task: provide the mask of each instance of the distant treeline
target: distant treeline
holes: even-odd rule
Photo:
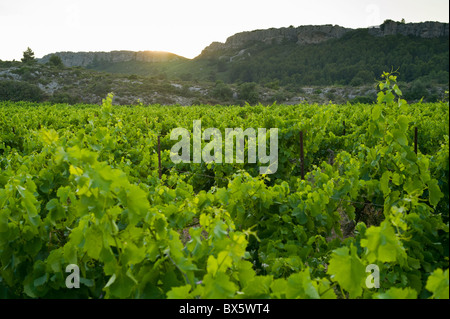
[[[380,37],[370,36],[367,29],[351,31],[339,39],[330,40],[319,44],[301,45],[286,40],[282,44],[271,45],[260,43],[256,43],[248,49],[250,57],[231,63],[225,63],[220,60],[216,60],[218,72],[228,72],[228,82],[233,83],[240,81],[247,82],[268,83],[276,81],[283,86],[293,85],[297,86],[320,85],[352,85],[356,86],[367,83],[372,83],[384,70],[397,69],[403,82],[410,82],[417,80],[442,84],[449,83],[449,38],[437,38],[429,39],[399,35]]]

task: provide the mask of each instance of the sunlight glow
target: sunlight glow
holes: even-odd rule
[[[199,55],[204,48],[214,41],[224,42],[228,37],[238,32],[260,29],[307,25],[336,24],[346,27],[358,28],[381,23],[386,19],[399,20],[405,18],[406,22],[438,21],[449,22],[449,2],[445,0],[400,0],[392,1],[382,0],[312,1],[278,0],[241,1],[233,0],[228,1],[194,0],[153,1],[81,0],[45,0],[41,1],[23,0],[6,1],[0,0],[0,60],[20,59],[23,52],[29,45],[38,57],[57,51],[101,51],[122,50],[145,51],[143,50],[166,51],[190,58]]]

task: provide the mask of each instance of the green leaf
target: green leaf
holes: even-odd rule
[[[39,277],[34,280],[34,286],[37,287],[44,285],[47,282],[48,278],[48,274],[47,273],[43,274],[43,275]]]
[[[384,220],[377,228],[373,226],[367,229],[366,234],[366,238],[361,240],[361,246],[366,248],[366,255],[369,262],[374,263],[375,261],[386,262],[398,262],[402,265],[405,261],[406,255],[404,248],[395,233],[394,228],[390,224],[388,220]]]
[[[218,199],[223,203],[229,203],[230,199],[229,191],[223,188],[220,188],[215,194]]]
[[[222,221],[220,220],[216,222],[213,232],[215,237],[220,240],[221,239],[223,239],[227,234],[227,225]]]
[[[271,298],[284,299],[286,298],[286,293],[288,285],[287,280],[283,278],[279,278],[274,280],[273,281],[270,288],[271,288],[272,292]]]
[[[441,269],[436,269],[428,278],[425,288],[432,293],[431,298],[436,299],[449,299],[449,269],[446,269],[445,272]]]
[[[382,113],[382,106],[379,104],[377,104],[373,106],[372,113],[372,120],[376,121],[377,120],[379,119]]]
[[[64,187],[60,187],[57,192],[57,195],[60,200],[61,204],[67,204],[67,201],[71,192],[71,188],[68,186]]]
[[[221,251],[218,256],[217,259],[212,255],[209,256],[207,263],[207,272],[211,274],[214,278],[217,272],[225,272],[232,264],[232,258],[229,256],[227,251]]]
[[[376,299],[417,299],[417,291],[409,287],[403,288],[392,287],[390,289],[383,293],[378,293],[374,294],[373,298]]]
[[[170,299],[190,299],[194,298],[190,295],[191,285],[187,285],[179,287],[175,287],[170,290],[167,294],[167,298]]]
[[[298,207],[297,207],[293,210],[292,214],[297,220],[299,224],[303,225],[307,223],[308,219],[307,215],[306,214],[302,208]]]
[[[100,253],[100,252],[103,246],[103,236],[102,232],[94,227],[89,227],[86,232],[85,236],[86,240],[85,243],[85,248],[87,252],[88,255],[94,259],[98,260]]]
[[[94,287],[94,283],[95,283],[93,280],[81,277],[80,279],[80,283],[88,287]]]
[[[39,134],[41,139],[44,143],[44,144],[49,145],[53,143],[58,141],[59,137],[58,138],[58,133],[53,129],[48,130],[46,129],[42,129]]]
[[[112,285],[115,281],[117,277],[116,274],[113,274],[108,281],[104,288],[107,288]]]
[[[70,242],[69,242],[65,244],[63,248],[63,252],[64,260],[69,264],[76,264],[77,262],[77,250],[75,246]]]
[[[145,217],[145,214],[149,211],[150,207],[147,197],[147,194],[142,189],[135,185],[130,185],[127,191],[127,204],[129,211],[128,217],[131,224],[136,224],[139,220],[141,218]]]
[[[333,289],[332,288],[332,283],[328,280],[326,278],[322,278],[319,282],[318,291],[321,299],[337,299],[337,297]]]
[[[21,205],[26,209],[27,213],[30,223],[34,226],[38,226],[40,221],[37,208],[38,204],[37,200],[31,192],[19,185],[17,189],[22,198]],[[33,181],[31,183],[34,185]]]
[[[54,226],[58,220],[64,219],[67,217],[66,216],[65,212],[58,199],[54,198],[47,203],[46,208],[50,213],[47,216],[48,219]]]
[[[401,131],[405,134],[408,128],[409,122],[410,121],[408,117],[404,115],[400,115],[397,120],[397,122],[399,126],[400,131]]]
[[[385,197],[390,194],[391,190],[391,189],[389,186],[390,178],[392,174],[390,171],[385,171],[382,176],[380,180],[380,188],[382,191]]]
[[[9,217],[7,211],[5,210],[0,210],[0,233],[5,232],[6,232],[9,230],[8,221]]]
[[[320,299],[320,296],[318,292],[317,287],[314,281],[310,277],[309,269],[308,268],[298,273],[292,274],[287,280],[287,287],[286,296],[288,299],[301,298],[316,299]]]
[[[137,247],[134,243],[128,242],[124,245],[123,252],[123,261],[130,265],[133,264],[137,264],[144,260],[146,252],[146,248],[144,247]]]
[[[384,92],[380,91],[379,93],[378,91],[377,98],[377,102],[378,104],[376,105],[379,105],[384,101],[385,97],[385,96]],[[382,83],[381,82],[380,87],[383,86],[384,89],[384,83]],[[375,118],[374,120],[376,120]],[[373,120],[373,117],[372,118]]]
[[[243,290],[244,296],[244,298],[257,298],[259,299],[264,298],[268,298],[270,295],[270,287],[273,280],[273,276],[255,276],[248,284]]]
[[[110,297],[115,298],[129,298],[134,287],[137,286],[134,280],[127,274],[125,269],[121,269],[114,279],[112,276],[105,287],[111,293]]]
[[[388,90],[382,99],[381,102],[385,102],[388,105],[392,103],[394,101],[395,97],[393,93],[391,92],[393,91]]]
[[[198,270],[197,266],[193,263],[192,258],[180,257],[182,258],[178,258],[176,262],[177,266],[184,272],[187,272],[194,271]]]
[[[203,297],[207,299],[216,299],[233,298],[237,290],[236,286],[229,278],[225,273],[218,272],[215,277],[208,273],[204,276],[203,281],[204,288],[203,291]]]
[[[38,238],[34,238],[34,240],[27,241],[25,242],[23,247],[25,252],[26,252],[32,256],[34,257],[41,249],[42,245],[42,241]]]
[[[402,96],[402,92],[399,88],[397,84],[394,84],[393,89],[395,93],[399,96]]]
[[[237,265],[238,276],[240,284],[241,282],[241,287],[243,287],[247,286],[250,281],[254,278],[256,274],[254,270],[253,269],[253,264],[249,261],[240,259]]]
[[[407,146],[408,145],[408,141],[406,136],[401,130],[397,129],[393,129],[392,132],[393,135],[395,140],[401,145],[403,146]]]
[[[63,250],[63,248],[57,248],[59,249],[52,250],[47,258],[47,263],[46,261],[47,267],[47,269],[52,271],[56,273],[59,272],[61,272],[61,265]]]
[[[416,177],[409,179],[405,182],[403,187],[405,191],[409,193],[410,194],[416,194],[420,196],[423,192],[424,185],[423,184],[420,178]]]
[[[444,196],[445,195],[441,192],[436,179],[433,179],[428,182],[429,198],[429,200],[431,205],[436,206],[439,202]]]
[[[355,251],[358,250],[353,245],[349,248],[345,246],[337,249],[333,251],[330,260],[327,273],[331,275],[331,280],[338,283],[340,286],[350,294],[350,298],[355,298],[361,296],[365,282],[366,276],[365,267]]]

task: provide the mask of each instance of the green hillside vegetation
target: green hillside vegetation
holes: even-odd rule
[[[115,92],[114,103],[123,105],[140,103],[168,105],[173,104],[191,105],[196,104],[206,104],[243,105],[247,102],[251,104],[259,103],[269,105],[275,102],[288,104],[309,103],[347,103],[373,103],[376,99],[376,91],[373,84],[316,86],[284,85],[278,80],[266,83],[246,82],[228,83],[218,78],[215,73],[210,73],[210,79],[202,80],[194,79],[197,74],[200,78],[203,71],[211,68],[212,62],[207,60],[195,60],[187,63],[172,64],[171,67],[178,70],[181,75],[170,78],[168,71],[170,64],[166,65],[165,73],[159,70],[153,76],[126,74],[126,69],[119,73],[90,70],[79,67],[65,67],[60,64],[58,59],[43,65],[38,63],[27,64],[15,61],[0,61],[0,100],[21,101],[46,101],[54,103],[67,103],[71,104],[82,103],[100,104],[103,97],[109,92]],[[401,82],[405,99],[409,102],[434,102],[448,99],[443,92],[448,89],[448,84],[438,84],[428,76],[408,83]],[[125,68],[131,65],[143,73],[146,67],[155,70],[156,65],[140,62],[124,62],[119,64]],[[195,73],[188,73],[193,64],[197,65]]]
[[[246,82],[255,82],[261,84],[277,83],[282,86],[308,86],[349,85],[356,86],[373,82],[377,75],[384,70],[393,68],[398,70],[402,76],[402,81],[409,83],[416,80],[436,84],[447,84],[449,77],[449,38],[437,38],[429,39],[399,35],[380,37],[371,36],[366,28],[349,32],[339,39],[332,39],[319,44],[301,45],[286,40],[280,44],[248,43],[244,47],[229,51],[221,51],[214,54],[203,54],[192,60],[179,61],[156,64],[137,62],[106,63],[89,66],[93,69],[115,73],[130,73],[144,75],[154,75],[163,74],[171,79],[178,78],[192,80],[221,80],[227,83]],[[230,62],[228,57],[235,55],[240,49],[246,49],[246,54]]]
[[[427,39],[408,37],[400,35],[382,37],[374,37],[368,34],[367,30],[356,30],[348,33],[340,39],[333,39],[319,44],[305,45],[300,46],[294,43],[286,41],[279,45],[265,45],[257,42],[246,50],[251,55],[235,62],[226,62],[224,76],[230,82],[240,81],[245,82],[269,83],[277,80],[281,86],[327,85],[350,85],[355,86],[373,82],[377,75],[384,70],[394,68],[399,70],[403,81],[408,82],[419,80],[440,84],[448,83],[449,73],[449,40],[444,38]],[[216,57],[210,57],[211,64],[214,60],[219,71],[220,61]]]
[[[444,92],[449,88],[449,37],[427,38],[400,35],[372,36],[369,29],[350,30],[341,37],[314,44],[297,44],[295,38],[286,38],[280,43],[271,43],[244,41],[240,47],[233,46],[215,50],[204,50],[202,54],[191,60],[168,53],[160,53],[174,58],[164,62],[151,62],[133,61],[112,63],[96,59],[85,67],[65,67],[58,56],[46,56],[45,63],[37,63],[32,50],[28,47],[21,62],[13,61],[0,61],[0,100],[24,101],[47,101],[55,103],[91,103],[100,104],[103,97],[109,92],[115,92],[114,104],[179,104],[183,105],[206,104],[242,105],[260,103],[267,105],[277,102],[283,104],[314,103],[372,103],[377,99],[373,80],[384,70],[398,70],[404,97],[408,102],[434,102],[446,99]]]

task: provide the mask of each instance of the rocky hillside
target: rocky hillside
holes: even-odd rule
[[[375,36],[383,36],[396,35],[398,34],[406,36],[412,36],[431,39],[429,38],[449,37],[449,23],[432,22],[412,23],[401,23],[390,20],[386,20],[380,27],[370,28],[368,33]]]
[[[227,54],[234,51],[243,49],[255,43],[261,43],[269,45],[281,44],[284,42],[293,42],[299,45],[319,44],[332,39],[338,39],[351,32],[356,29],[346,28],[336,25],[322,25],[318,26],[310,25],[305,26],[282,28],[274,28],[262,30],[257,30],[245,32],[241,32],[229,37],[225,43],[218,42],[214,42],[204,49],[197,59],[207,58],[219,54]],[[71,67],[73,66],[94,67],[99,64],[103,65],[124,62],[148,62],[152,63],[159,62],[187,61],[188,59],[168,52],[150,51],[113,51],[109,52],[59,52],[48,54],[41,58],[38,62],[43,63],[48,62],[51,55],[55,54],[61,58],[65,66]],[[382,25],[367,29],[369,34],[376,37],[380,37],[396,35],[412,36],[429,39],[449,36],[449,24],[437,22],[409,23],[401,23],[390,20],[386,20]],[[234,54],[239,54],[239,51]]]
[[[257,103],[270,104],[274,102],[289,104],[308,103],[322,103],[371,102],[376,99],[375,81],[380,78],[383,71],[398,70],[404,97],[410,102],[422,100],[431,102],[444,99],[449,81],[449,24],[436,22],[412,23],[403,23],[387,20],[381,26],[363,29],[350,29],[335,25],[305,26],[242,32],[229,37],[225,43],[212,43],[196,58],[191,60],[166,52],[141,51],[83,52],[57,52],[64,65],[55,64],[50,60],[51,54],[45,56],[36,63],[30,64],[13,61],[0,61],[0,100],[19,99],[31,99],[41,101],[72,103],[99,103],[110,92],[115,92],[115,104],[153,103],[190,105],[195,104],[230,104]]]
[[[193,81],[171,80],[158,77],[151,77],[132,75],[121,75],[87,70],[80,67],[54,67],[48,64],[41,64],[25,65],[19,62],[0,62],[0,100],[30,101],[73,104],[77,103],[100,104],[109,92],[115,92],[114,104],[128,105],[145,104],[179,105],[209,104],[242,105],[246,102],[253,104],[271,104],[275,102],[282,104],[317,103],[323,104],[331,102],[340,104],[350,102],[359,102],[370,103],[376,100],[376,90],[373,84],[357,86],[328,86],[316,87],[306,86],[295,89],[285,88],[274,85],[256,85],[255,83],[227,84],[219,81],[214,83]],[[405,97],[409,102],[416,101],[424,97],[426,101],[435,101],[446,98],[444,92],[449,86],[438,86],[430,87],[409,85],[405,84],[402,88]]]
[[[218,52],[224,52],[243,48],[248,45],[257,42],[268,44],[279,44],[285,41],[294,42],[298,45],[318,44],[331,39],[338,39],[354,29],[346,28],[336,25],[323,25],[319,26],[304,26],[274,29],[258,30],[238,33],[228,38],[225,43],[218,42],[214,42],[203,50],[200,57],[205,57]],[[416,36],[422,38],[428,38],[449,37],[449,24],[436,22],[412,23],[401,23],[390,20],[386,20],[382,25],[368,29],[369,34],[374,36],[381,37],[392,35]]]
[[[215,82],[219,80],[229,84],[238,84],[244,82],[255,82],[262,85],[279,85],[293,91],[298,91],[301,87],[316,86],[350,85],[355,86],[370,84],[386,70],[399,70],[401,80],[409,83],[416,80],[423,83],[447,84],[449,71],[449,24],[437,22],[405,23],[386,20],[381,26],[369,28],[351,29],[335,25],[305,26],[250,31],[238,33],[230,37],[223,43],[215,42],[205,48],[199,56],[194,59],[186,59],[169,53],[120,51],[106,52],[64,52],[56,53],[66,66],[80,66],[91,69],[110,73],[131,74],[154,77],[161,77],[174,80]],[[39,61],[46,64],[50,54]]]
[[[60,57],[64,65],[70,67],[77,66],[86,67],[97,64],[113,63],[133,61],[146,62],[151,62],[149,63],[186,60],[186,58],[167,52],[151,51],[141,51],[137,52],[131,51],[113,51],[109,52],[59,52],[46,55],[37,61],[44,64],[49,61],[50,57],[54,54]]]
[[[260,42],[267,44],[279,44],[286,40],[289,41],[294,41],[298,44],[315,44],[335,38],[339,38],[352,29],[348,29],[343,27],[330,25],[324,25],[322,26],[302,26],[295,28],[294,27],[262,30],[258,30],[238,33],[228,38],[225,43],[218,42],[214,42],[203,50],[200,57],[204,57],[217,52],[239,49],[251,43]]]

